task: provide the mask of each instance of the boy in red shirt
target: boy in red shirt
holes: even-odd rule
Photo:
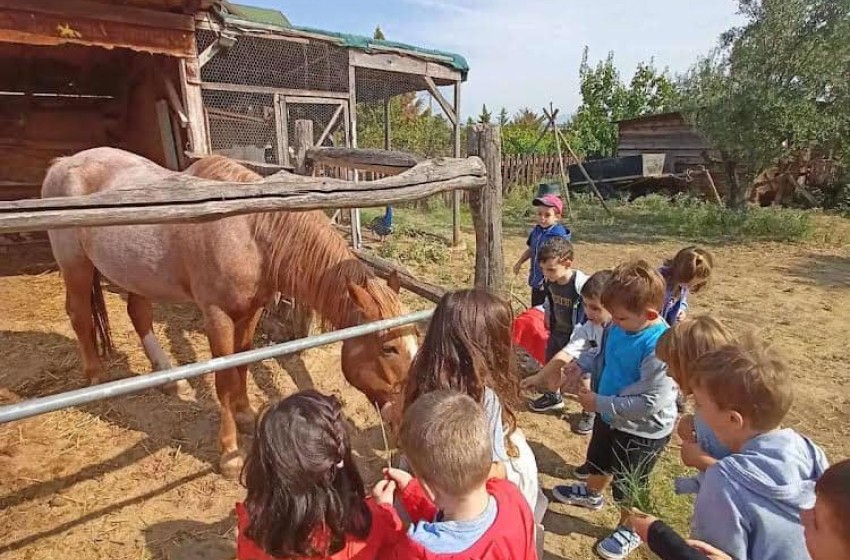
[[[396,487],[412,522],[406,538],[378,554],[380,559],[404,560],[411,559],[457,560],[473,558],[480,560],[536,560],[534,519],[527,502],[514,484],[506,480],[488,479],[492,458],[490,435],[482,408],[469,396],[453,391],[435,391],[419,397],[405,412],[400,435],[401,445],[416,477],[398,469],[388,469],[389,481],[380,482],[373,493],[378,502],[387,503]]]

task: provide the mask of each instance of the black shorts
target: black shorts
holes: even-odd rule
[[[546,291],[543,289],[539,289],[531,288],[531,306],[534,307],[544,304],[546,297]]]
[[[547,363],[560,351],[566,346],[569,341],[571,335],[568,333],[550,332],[547,342],[545,359]]]
[[[670,435],[659,439],[650,439],[615,430],[597,415],[587,453],[588,471],[592,474],[613,476],[612,492],[615,502],[622,502],[635,487],[644,488],[648,486],[649,476],[657,461],[670,439]]]

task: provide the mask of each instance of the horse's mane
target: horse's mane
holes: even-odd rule
[[[273,275],[270,279],[281,293],[309,305],[319,313],[325,326],[345,327],[352,321],[352,306],[346,284],[350,282],[365,288],[375,301],[380,318],[395,317],[402,312],[401,303],[396,293],[374,275],[370,268],[360,261],[348,246],[345,240],[334,228],[323,211],[291,211],[266,212],[248,215],[255,238],[266,240],[268,248],[265,257],[269,272]],[[195,162],[185,172],[196,176],[215,180],[241,182],[258,182],[263,180],[262,176],[224,156],[212,155]]]

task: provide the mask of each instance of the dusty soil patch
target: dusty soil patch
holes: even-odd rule
[[[0,426],[0,558],[134,559],[157,558],[222,560],[235,557],[233,503],[242,497],[242,488],[212,472],[216,459],[217,406],[209,379],[194,382],[202,396],[197,404],[184,404],[153,391]],[[756,328],[783,347],[797,372],[800,392],[789,423],[819,441],[834,459],[850,455],[848,444],[840,438],[850,419],[846,341],[850,339],[850,251],[844,248],[824,249],[809,245],[759,244],[713,247],[719,263],[716,281],[709,291],[694,298],[693,312],[711,312],[739,329]],[[79,387],[83,383],[73,334],[64,313],[64,293],[59,275],[50,265],[49,252],[30,248],[28,258],[6,253],[0,265],[0,402],[6,403]],[[339,370],[338,345],[252,367],[251,396],[257,404],[309,385],[341,396],[355,435],[355,446],[368,482],[375,479],[382,463],[383,446],[375,414],[364,398],[345,383]],[[546,488],[569,477],[571,465],[580,464],[587,441],[571,434],[559,417],[522,413],[519,420],[533,444]],[[577,509],[553,505],[546,519],[548,558],[587,558],[594,540],[604,534],[614,514],[588,515]],[[192,306],[156,306],[156,332],[178,364],[209,358],[197,311]],[[611,266],[626,257],[640,256],[657,262],[677,249],[678,243],[577,243],[577,265],[586,272]],[[121,293],[106,292],[118,354],[108,367],[113,375],[142,374],[150,370],[125,312]],[[462,286],[470,281],[470,252],[451,252],[440,265],[406,263],[425,278]],[[506,241],[506,261],[510,263],[522,250],[524,238],[512,237]],[[410,298],[412,309],[425,304]],[[518,282],[517,295],[526,297]]]

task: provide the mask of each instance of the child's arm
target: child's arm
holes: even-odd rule
[[[574,359],[563,350],[557,353],[539,372],[522,380],[520,385],[524,389],[529,389],[537,387],[552,391],[556,390],[560,384],[561,376],[561,369]]]
[[[592,408],[587,408],[587,410],[621,417],[630,420],[641,420],[658,412],[667,403],[659,402],[659,389],[665,384],[666,372],[666,364],[658,359],[653,352],[643,360],[640,367],[641,375],[641,381],[652,387],[650,391],[639,395],[619,396],[603,396],[592,393],[585,395],[581,405],[586,406],[586,401]]]
[[[514,274],[519,274],[521,270],[522,265],[531,258],[531,249],[529,246],[522,254],[514,266],[513,269]]]
[[[697,442],[683,441],[680,453],[683,464],[690,467],[695,468],[703,472],[716,463],[717,459],[705,452]]]

